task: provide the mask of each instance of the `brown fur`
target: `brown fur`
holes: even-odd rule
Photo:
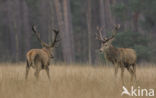
[[[105,55],[105,57],[108,61],[112,62],[115,66],[115,77],[117,74],[119,66],[121,69],[121,76],[123,82],[123,76],[124,68],[125,68],[130,72],[131,76],[131,80],[134,78],[132,77],[136,78],[136,53],[133,49],[127,48],[116,48],[111,45],[110,45],[109,49],[108,47],[105,51],[103,51]]]
[[[101,34],[97,35],[97,36],[102,43],[100,50],[102,52],[104,52],[105,58],[107,61],[112,62],[115,66],[115,77],[117,74],[119,66],[121,69],[121,75],[122,81],[124,84],[123,75],[125,67],[130,73],[131,75],[131,81],[135,78],[136,80],[136,61],[137,59],[135,50],[134,50],[130,48],[116,48],[111,44],[114,39],[115,35],[116,34],[118,29],[119,29],[120,25],[118,25],[118,27],[117,25],[113,31],[114,35],[111,36],[113,37],[107,38],[104,39],[101,35],[102,35],[100,30],[99,34],[100,33]]]
[[[35,69],[36,69],[35,75],[38,80],[39,73],[41,69],[45,69],[47,73],[49,79],[50,79],[49,72],[50,57],[49,53],[45,51],[48,51],[44,48],[40,49],[31,49],[31,50],[27,52],[26,56],[27,60],[26,73],[26,78],[27,80],[29,68],[31,67]]]
[[[40,49],[32,49],[27,52],[26,56],[27,64],[26,69],[26,73],[25,78],[27,79],[30,67],[31,67],[35,69],[36,69],[36,70],[35,74],[34,74],[37,79],[38,79],[39,76],[39,72],[43,69],[45,69],[47,73],[47,75],[50,81],[49,67],[50,63],[50,59],[53,58],[53,54],[52,52],[55,45],[55,43],[59,40],[56,40],[56,39],[58,32],[59,31],[54,30],[55,34],[56,32],[54,42],[50,45],[47,44],[43,42],[40,38],[40,36],[35,27],[33,27],[33,30],[36,35],[37,38],[40,42],[42,46],[42,48]]]
[[[108,49],[104,51],[105,55],[106,55],[106,59],[111,62],[113,63],[113,64],[118,62],[119,63],[123,63],[132,64],[136,62],[136,53],[133,49],[127,48],[116,48],[111,45]]]

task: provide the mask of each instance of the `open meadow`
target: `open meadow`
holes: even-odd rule
[[[43,69],[40,73],[40,77],[38,82],[34,76],[34,71],[31,67],[27,82],[25,79],[25,65],[24,63],[14,64],[6,63],[2,63],[4,64],[0,64],[0,98],[119,98],[123,97],[125,98],[130,97],[126,95],[122,96],[121,97],[122,88],[122,84],[120,80],[120,70],[118,73],[117,79],[115,79],[114,75],[114,71],[113,67],[105,66],[97,66],[97,67],[86,65],[68,65],[61,64],[51,65],[50,68],[51,81],[48,81],[48,79],[45,71]],[[145,67],[137,67],[137,80],[136,87],[145,88],[147,89],[152,88],[156,91],[156,67],[154,67],[154,65],[149,64]],[[129,72],[125,71],[125,85],[128,89],[130,86],[130,77]],[[146,96],[143,97],[147,98]],[[131,97],[134,98],[136,97]]]

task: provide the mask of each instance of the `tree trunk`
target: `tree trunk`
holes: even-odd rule
[[[24,46],[25,44],[24,49],[24,53],[23,51],[24,56],[23,54],[22,57],[25,56],[26,52],[30,49],[30,36],[31,34],[29,20],[29,12],[28,7],[25,1],[26,0],[22,0],[21,7],[22,12],[21,10],[22,13],[23,11],[22,16],[22,33],[24,36],[24,40],[23,38],[24,42]]]
[[[117,1],[116,0],[112,0],[112,4],[115,5]]]
[[[102,26],[104,30],[106,29],[105,16],[104,2],[103,0],[99,0],[100,10],[100,26]],[[106,32],[104,32],[104,36],[106,36]]]
[[[7,14],[8,22],[8,26],[9,30],[7,31],[9,31],[10,39],[10,56],[13,61],[13,57],[17,56],[16,55],[15,52],[16,54],[15,40],[15,33],[14,35],[13,31],[14,33],[12,23],[12,17],[11,19],[12,16],[11,11],[12,13],[13,0],[12,2],[8,1],[7,0],[6,6],[8,13]]]
[[[110,0],[105,0],[104,4],[105,2],[105,11],[106,19],[105,17],[107,26],[107,29],[108,27],[107,31],[110,31],[112,27],[112,26],[114,23],[113,17],[112,16],[111,9]]]
[[[92,62],[92,55],[91,52],[92,54],[91,45],[91,34],[92,34],[91,30],[92,32],[91,27],[91,0],[88,0],[88,6],[87,15],[87,19],[88,33],[88,63],[91,64]]]
[[[40,0],[39,8],[40,16],[39,20],[40,24],[41,38],[46,42],[48,42],[48,38],[49,26],[51,23],[50,24],[51,20],[51,16],[50,5],[49,1],[50,2],[49,0]]]
[[[14,61],[18,61],[19,59],[19,58],[21,51],[19,50],[22,50],[18,47],[20,47],[19,45],[19,41],[20,39],[19,38],[21,30],[21,24],[20,9],[20,1],[18,0],[12,0],[14,1],[9,1],[7,2],[8,16],[8,21],[10,36],[11,40],[10,44],[11,42],[11,52],[12,60]]]
[[[133,17],[133,30],[134,32],[138,32],[138,22],[139,16],[139,12],[134,12]]]
[[[65,55],[65,45],[64,32],[64,27],[63,23],[64,25],[63,19],[62,10],[61,9],[61,5],[59,0],[54,0],[53,3],[55,9],[57,22],[58,22],[58,26],[60,31],[61,40],[61,44],[62,50],[63,60],[65,61],[66,56]]]
[[[67,0],[68,1],[64,0],[63,3],[64,11],[64,15],[63,13],[62,15],[61,4],[59,0],[54,0],[54,2],[56,13],[58,23],[59,29],[61,33],[60,36],[61,34],[61,39],[62,39],[61,43],[62,47],[63,58],[66,63],[70,63],[73,62],[74,58],[73,52],[71,51],[74,51],[72,43],[73,39],[72,37],[73,37],[72,33],[69,32],[73,31],[71,29],[71,25],[69,17],[69,7],[70,9],[69,5],[69,1]],[[63,14],[64,16],[64,22],[63,19]]]
[[[69,48],[65,51],[68,53],[69,58],[66,60],[69,62],[73,62],[74,60],[75,55],[74,54],[74,46],[73,35],[72,28],[71,17],[70,4],[70,0],[63,0],[63,7],[64,15],[64,19],[65,33],[66,33],[65,36],[64,36],[67,42],[66,43],[66,47]]]

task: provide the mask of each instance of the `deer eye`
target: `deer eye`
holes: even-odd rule
[[[108,46],[108,44],[105,44],[105,46]]]

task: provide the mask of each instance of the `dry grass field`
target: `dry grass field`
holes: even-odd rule
[[[119,71],[117,79],[114,78],[114,71],[113,67],[109,67],[99,66],[97,67],[81,65],[75,65],[77,66],[69,65],[68,66],[61,64],[51,65],[50,67],[51,81],[48,81],[48,79],[45,70],[41,71],[39,81],[36,81],[35,77],[34,76],[34,71],[32,68],[30,71],[27,82],[24,78],[25,76],[25,64],[23,63],[17,64],[3,63],[5,64],[0,64],[0,98],[121,98],[125,98],[130,97],[126,95],[125,96],[121,96],[122,88],[122,84],[120,80],[120,71]],[[137,67],[137,82],[136,87],[140,85],[140,88],[152,88],[156,90],[156,69],[153,65],[147,64],[147,66],[145,67]],[[125,70],[125,84],[128,89],[130,86],[130,77],[129,73]],[[144,96],[144,98],[149,98],[145,96]],[[134,97],[131,96],[132,98],[136,98]]]

